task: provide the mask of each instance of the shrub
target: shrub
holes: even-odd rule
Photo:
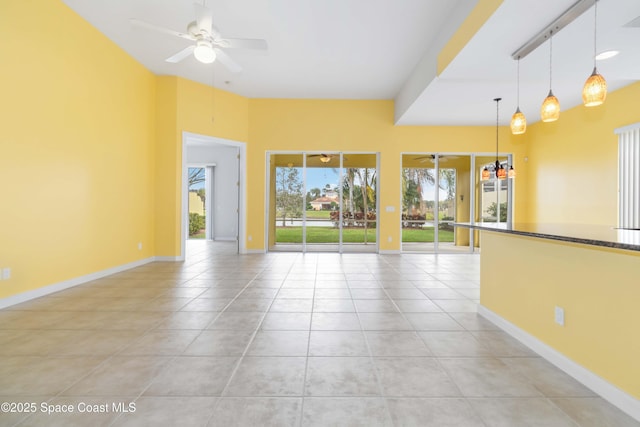
[[[197,213],[189,213],[189,236],[197,234],[200,230],[205,228],[205,216],[200,215]]]

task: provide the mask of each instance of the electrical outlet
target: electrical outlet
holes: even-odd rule
[[[138,246],[138,250],[142,250],[142,246],[143,246],[141,241],[140,243],[139,241]]]
[[[389,243],[392,242],[392,236],[388,236],[388,239],[387,239]]]
[[[555,314],[555,323],[560,324],[558,325],[564,326],[565,320],[565,316],[564,309],[560,307],[556,306],[554,314]]]
[[[3,280],[7,280],[11,278],[11,269],[9,268],[3,268],[2,271],[2,278]]]
[[[248,241],[252,241],[252,235],[249,235],[248,237]]]

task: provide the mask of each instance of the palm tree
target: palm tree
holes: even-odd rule
[[[363,205],[364,237],[364,243],[367,243],[368,213],[368,203],[370,200],[374,202],[375,191],[374,189],[376,178],[376,171],[365,168],[355,169],[355,170],[360,182],[360,187],[362,194]]]

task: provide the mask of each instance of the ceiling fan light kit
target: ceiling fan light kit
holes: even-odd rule
[[[199,61],[205,64],[209,64],[214,62],[216,58],[216,54],[211,43],[206,40],[198,40],[196,46],[194,50],[194,57]]]

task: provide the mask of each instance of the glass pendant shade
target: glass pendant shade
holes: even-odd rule
[[[512,165],[510,167],[508,173],[508,178],[512,179],[516,177],[516,172]]]
[[[496,171],[496,175],[498,179],[505,179],[507,176],[507,172],[505,168],[501,165],[500,166]]]
[[[511,121],[510,127],[511,127],[512,134],[517,135],[525,133],[526,129],[526,118],[523,114],[518,107],[516,111],[513,115]]]
[[[586,81],[583,88],[582,95],[584,105],[588,107],[597,106],[603,104],[606,98],[607,90],[607,85],[603,76],[598,73],[596,68],[594,67],[593,71],[589,78]]]
[[[559,117],[560,109],[560,105],[558,100],[553,94],[551,89],[548,95],[543,102],[541,109],[541,120],[544,122],[549,122],[556,121]]]
[[[489,180],[490,178],[490,172],[486,166],[485,167],[482,171],[481,178],[482,181]]]

